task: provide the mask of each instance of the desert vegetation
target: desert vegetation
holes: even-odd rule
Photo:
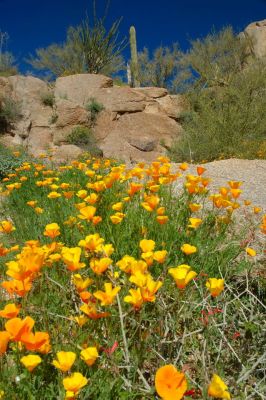
[[[168,47],[160,46],[151,54],[148,48],[138,52],[135,27],[131,27],[131,59],[128,65],[131,70],[129,85],[146,86],[166,87],[171,94],[181,93],[189,102],[191,108],[178,119],[184,127],[182,137],[175,140],[169,151],[169,155],[173,161],[185,161],[196,162],[209,161],[219,158],[237,157],[242,158],[265,158],[266,151],[265,134],[265,113],[266,69],[265,60],[256,58],[252,53],[250,39],[241,37],[229,27],[211,33],[204,38],[192,41],[189,49],[185,52],[181,50],[177,42]],[[54,44],[45,49],[37,49],[37,57],[32,56],[29,62],[35,68],[50,74],[54,77],[86,72],[113,75],[122,83],[125,77],[117,72],[126,69],[122,56],[127,40],[118,38],[118,31],[121,20],[115,21],[109,31],[105,28],[106,15],[98,18],[94,9],[94,16],[91,20],[87,17],[79,26],[69,28],[66,41],[63,45]],[[11,58],[9,63],[5,64],[5,60],[9,59],[10,53],[1,51],[2,72],[7,75],[13,73]],[[52,93],[42,93],[42,103],[52,106],[54,101]],[[94,98],[89,108],[94,118],[100,110]],[[6,37],[2,35],[2,43]]]
[[[2,398],[26,400],[30,398],[61,399],[179,399],[184,398],[263,399],[265,376],[265,359],[262,353],[265,342],[265,327],[263,298],[265,294],[265,277],[263,273],[263,236],[266,232],[266,221],[259,208],[246,199],[240,182],[232,181],[213,194],[209,190],[208,170],[198,165],[196,175],[186,174],[187,163],[173,167],[164,156],[149,165],[141,163],[130,169],[112,160],[91,158],[73,162],[55,169],[45,166],[42,159],[31,162],[21,160],[16,152],[20,166],[6,172],[1,184],[2,209],[0,222],[1,238],[0,364],[1,370],[0,390]],[[238,212],[244,213],[246,222],[240,223]],[[183,183],[177,193],[174,185],[177,180]]]

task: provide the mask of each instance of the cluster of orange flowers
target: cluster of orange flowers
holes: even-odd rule
[[[61,235],[61,228],[55,221],[45,226],[43,235],[52,242],[44,246],[37,240],[27,241],[15,258],[6,263],[8,279],[0,284],[12,298],[24,297],[31,290],[33,283],[41,274],[44,267],[49,267],[58,262],[63,263],[70,276],[71,286],[80,301],[79,314],[71,318],[81,327],[90,319],[94,320],[111,315],[99,307],[109,307],[117,301],[123,286],[116,284],[121,273],[127,274],[129,283],[133,285],[122,299],[137,311],[146,303],[154,303],[163,283],[160,279],[156,280],[151,272],[153,266],[164,265],[168,255],[167,250],[157,248],[154,240],[146,239],[147,231],[139,244],[139,258],[126,254],[118,262],[113,261],[114,247],[97,233],[88,234],[73,247],[56,241]],[[46,201],[74,201],[76,215],[71,215],[63,224],[70,226],[75,226],[81,231],[90,228],[93,233],[102,220],[98,205],[104,192],[111,188],[118,182],[126,182],[126,193],[120,200],[110,205],[112,214],[108,217],[113,225],[121,224],[127,216],[126,207],[137,196],[141,206],[160,226],[168,223],[169,217],[158,193],[161,186],[173,183],[189,166],[185,163],[181,164],[178,172],[172,173],[170,161],[165,157],[161,157],[147,167],[142,163],[127,171],[125,165],[113,166],[111,160],[88,160],[84,162],[74,161],[72,165],[59,167],[61,172],[76,169],[83,172],[88,180],[83,188],[72,183],[60,182],[60,174],[48,169],[43,165],[25,163],[17,170],[17,174],[10,174],[5,180],[5,190],[2,194],[9,195],[16,190],[21,190],[28,178],[24,175],[19,177],[19,173],[33,172],[38,188],[49,190]],[[35,322],[31,317],[19,318],[20,304],[8,303],[0,313],[0,317],[8,319],[4,330],[0,332],[0,354],[4,354],[14,341],[20,348],[46,355],[51,349],[49,333],[33,331]],[[187,390],[187,382],[184,374],[171,365],[167,365],[156,371],[155,384],[157,392],[163,400],[182,399]],[[207,195],[210,179],[204,177],[205,167],[197,167],[197,175],[188,174],[184,185],[189,198],[188,207],[189,214],[187,228],[189,234],[202,225],[204,219],[191,215],[201,210],[202,206],[196,202],[196,195]],[[219,193],[209,197],[217,209],[226,209],[229,218],[233,211],[239,207],[237,200],[241,193],[241,182],[229,181],[229,187],[220,188]],[[183,290],[198,275],[189,264],[182,264],[168,269],[168,273],[173,278],[178,289]],[[89,380],[77,371],[62,379],[67,399],[75,399],[80,391]],[[59,351],[52,365],[64,373],[69,373],[76,359],[76,353],[72,352]],[[218,375],[214,375],[208,389],[209,397],[231,399],[227,387]],[[205,284],[212,298],[221,294],[225,286],[224,280],[219,278],[209,278]],[[80,353],[80,358],[89,366],[93,365],[99,356],[97,347],[86,347]],[[31,373],[42,361],[41,356],[34,354],[30,354],[21,358],[21,362]],[[16,229],[10,220],[2,220],[0,224],[0,233],[10,235]],[[186,257],[197,253],[197,247],[190,243],[184,243],[180,249]],[[38,206],[38,200],[29,200],[26,204],[38,214],[44,213],[45,209]],[[109,282],[103,282],[102,290],[92,290],[93,284],[101,276],[107,276]],[[18,246],[14,246],[9,249],[0,243],[0,256],[5,256],[15,250],[19,250]],[[257,252],[251,248],[246,248],[247,255],[254,257]],[[266,234],[266,214],[261,225],[261,231]],[[13,178],[19,178],[19,182],[9,183]],[[255,213],[259,212],[260,208],[254,208]],[[104,168],[103,176],[100,168]],[[122,285],[126,281],[121,279]]]

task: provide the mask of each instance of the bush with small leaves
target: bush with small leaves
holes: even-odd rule
[[[56,123],[56,122],[58,118],[58,114],[54,112],[53,112],[50,117],[49,120],[49,124],[53,124]]]
[[[5,132],[8,126],[12,123],[16,122],[21,116],[21,106],[20,102],[16,101],[11,98],[7,97],[3,97],[5,98],[0,99],[0,133]]]
[[[73,128],[71,132],[68,136],[67,139],[68,143],[76,145],[80,147],[91,154],[95,156],[102,156],[102,152],[101,150],[97,145],[96,140],[91,130],[87,127],[82,126],[78,126],[74,128]]]
[[[49,91],[42,93],[41,96],[41,100],[44,105],[49,106],[52,108],[53,107],[55,102],[55,98],[53,93]]]
[[[99,103],[95,98],[90,98],[88,102],[85,107],[86,109],[86,110],[91,112],[91,118],[93,122],[96,120],[97,114],[103,110],[104,108],[103,104]]]

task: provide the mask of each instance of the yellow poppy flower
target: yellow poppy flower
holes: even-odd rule
[[[61,370],[62,372],[66,372],[70,370],[75,361],[76,357],[76,354],[73,352],[69,352],[61,351],[56,353],[57,357],[57,360],[53,360],[52,363],[56,368]]]
[[[245,249],[247,254],[252,257],[256,256],[257,253],[256,252],[253,248],[248,247]]]
[[[206,286],[209,290],[211,294],[212,297],[217,297],[224,289],[224,279],[211,278],[210,277],[206,283]]]
[[[88,366],[92,366],[95,362],[96,360],[99,356],[98,352],[96,347],[89,347],[81,351],[80,356],[80,357]]]
[[[214,374],[210,383],[208,387],[208,395],[215,398],[221,399],[225,399],[230,400],[231,398],[230,394],[228,391],[228,387],[223,381],[217,374]]]
[[[140,309],[143,303],[143,299],[141,293],[140,288],[135,289],[130,289],[129,291],[130,295],[125,296],[124,299],[125,302],[132,304],[135,309]]]
[[[196,272],[191,270],[191,267],[185,264],[182,264],[175,268],[169,268],[168,272],[174,279],[178,288],[181,289],[185,288],[191,280],[195,278],[198,274]]]
[[[84,377],[81,373],[77,372],[74,373],[68,377],[63,379],[63,385],[66,391],[66,398],[71,399],[75,398],[83,387],[87,385],[88,381],[88,379]]]
[[[113,304],[114,299],[119,291],[120,291],[121,287],[118,286],[118,287],[113,288],[111,283],[104,283],[105,291],[97,291],[94,293],[93,294],[95,298],[101,301],[101,306],[104,306]]]
[[[50,237],[52,239],[60,235],[60,228],[58,224],[56,223],[50,223],[52,224],[47,224],[43,233],[44,235]]]
[[[42,362],[42,359],[37,355],[29,355],[21,358],[20,361],[30,373],[31,372]]]
[[[152,240],[142,239],[139,244],[140,247],[143,253],[153,252],[152,251],[154,250],[155,246],[155,242]]]
[[[181,251],[187,255],[190,255],[197,252],[197,247],[193,246],[189,244],[183,244],[181,248]]]

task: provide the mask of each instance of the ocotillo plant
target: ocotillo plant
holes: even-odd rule
[[[130,29],[130,39],[131,59],[131,64],[130,62],[131,69],[131,85],[134,87],[138,87],[140,86],[138,70],[138,65],[137,50],[136,35],[136,31],[134,26],[131,26]]]

